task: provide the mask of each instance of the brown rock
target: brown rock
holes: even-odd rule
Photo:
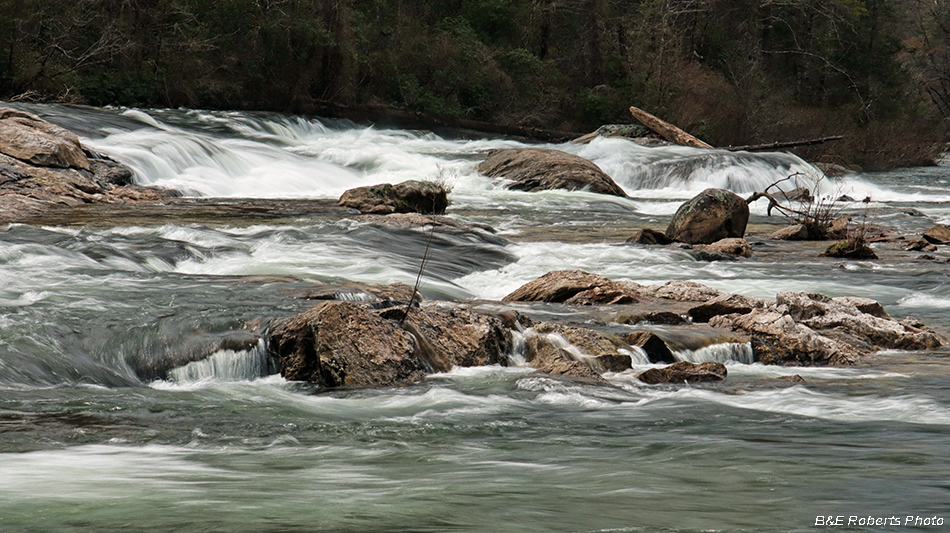
[[[710,188],[680,206],[665,232],[667,236],[673,240],[693,244],[709,244],[725,238],[743,238],[749,218],[749,208],[745,200],[730,191]]]
[[[530,366],[542,372],[554,375],[559,375],[591,381],[602,384],[609,383],[585,361],[578,360],[572,352],[566,349],[557,341],[546,334],[529,333],[525,337],[525,357]]]
[[[721,315],[734,314],[745,314],[750,312],[757,307],[764,307],[764,302],[760,300],[742,295],[726,293],[712,299],[688,310],[687,314],[694,322],[701,323],[708,322],[712,317]]]
[[[9,108],[0,108],[0,152],[9,156],[37,166],[90,170],[90,163],[82,149],[77,136],[68,130],[50,123],[35,115]]]
[[[807,227],[802,224],[794,224],[781,229],[771,234],[769,238],[777,240],[790,240],[794,241],[809,240],[809,233]]]
[[[277,319],[271,323],[270,346],[278,357],[281,374],[288,380],[301,380],[327,387],[352,386],[388,386],[420,381],[425,375],[426,369],[415,353],[415,343],[411,334],[400,328],[393,322],[380,317],[367,307],[348,302],[325,302],[310,311],[285,319]]]
[[[646,354],[650,363],[675,363],[676,359],[664,340],[652,332],[640,331],[629,334],[623,338],[629,345],[641,348]]]
[[[739,238],[722,239],[711,244],[705,245],[700,244],[693,247],[696,249],[716,253],[726,254],[732,256],[739,256],[748,258],[752,256],[752,250],[750,245],[745,239]]]
[[[627,244],[661,245],[667,245],[672,243],[673,241],[667,237],[664,233],[644,227],[644,229],[638,230],[633,236],[626,240]]]
[[[645,323],[663,325],[679,325],[688,324],[688,320],[678,313],[667,311],[658,311],[654,312],[649,312],[627,316],[618,316],[617,322],[628,324],[632,324]]]
[[[511,350],[511,334],[499,318],[477,314],[469,310],[458,306],[439,304],[432,304],[412,309],[403,325],[419,338],[424,338],[433,352],[429,359],[434,370],[448,370],[455,366],[467,367],[497,364],[507,365],[507,355]]]
[[[641,299],[641,291],[645,287],[632,282],[616,282],[602,276],[577,270],[551,271],[533,281],[529,282],[502,299],[508,302],[528,302],[537,301],[574,304],[620,304],[635,303]]]
[[[950,226],[941,224],[939,224],[930,228],[923,234],[923,238],[933,244],[950,244]]]
[[[355,188],[345,191],[339,201],[338,205],[357,209],[364,214],[419,213],[441,215],[448,206],[447,193],[445,188],[433,182],[410,180],[395,185],[385,184]]]
[[[923,238],[910,238],[902,245],[902,249],[906,251],[926,251],[931,252],[937,250],[936,246],[932,245],[929,241]]]
[[[552,189],[587,190],[597,193],[626,197],[626,193],[606,174],[593,163],[581,157],[557,150],[533,148],[493,150],[484,161],[478,165],[478,172],[489,177],[512,180],[511,189],[533,192]]]
[[[695,363],[684,361],[680,361],[663,368],[652,368],[640,374],[637,378],[647,384],[670,383],[695,383],[717,381],[723,381],[727,375],[727,368],[721,363],[713,362]]]

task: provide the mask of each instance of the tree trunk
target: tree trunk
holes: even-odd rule
[[[714,148],[712,146],[677,127],[662,120],[636,107],[631,106],[630,111],[634,118],[650,129],[669,141],[682,146],[688,146],[700,148]]]

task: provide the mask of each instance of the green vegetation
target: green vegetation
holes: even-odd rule
[[[356,106],[385,106],[436,115],[570,131],[588,131],[606,122],[630,122],[626,110],[631,104],[646,109],[716,145],[739,145],[844,134],[845,141],[800,150],[805,156],[874,167],[923,162],[933,157],[933,145],[946,140],[945,120],[950,113],[950,8],[945,2],[914,0],[264,0],[161,0],[146,2],[139,0],[0,0],[0,98],[51,100],[117,105],[257,109],[310,113],[326,102]]]

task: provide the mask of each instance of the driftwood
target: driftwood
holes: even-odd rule
[[[757,151],[781,149],[795,147],[813,145],[843,139],[842,135],[795,141],[777,142],[753,145],[735,146],[730,146],[725,149],[732,151]]]
[[[631,106],[629,109],[634,118],[667,140],[682,146],[687,146],[701,148],[714,148],[712,146],[677,127],[662,120],[636,107]]]

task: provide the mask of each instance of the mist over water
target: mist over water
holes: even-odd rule
[[[852,368],[775,368],[753,363],[749,344],[729,343],[676,349],[678,360],[726,362],[730,377],[721,384],[697,386],[644,385],[634,375],[652,366],[634,353],[635,369],[606,375],[614,388],[550,378],[523,365],[517,349],[508,367],[453,369],[408,388],[328,391],[278,377],[261,343],[244,350],[220,347],[235,330],[307,310],[315,303],[299,297],[319,283],[413,283],[428,240],[422,228],[399,228],[361,221],[356,216],[293,216],[286,220],[52,226],[0,225],[0,531],[368,531],[812,531],[816,515],[949,516],[946,450],[950,437],[950,352],[883,352]],[[553,269],[579,269],[650,285],[680,278],[751,296],[772,298],[780,290],[874,297],[895,317],[914,315],[939,332],[950,332],[950,274],[943,249],[936,261],[918,261],[910,254],[883,261],[840,264],[754,236],[756,255],[750,260],[705,263],[684,249],[624,245],[634,227],[663,228],[680,203],[708,187],[726,187],[744,196],[798,172],[818,183],[818,193],[870,197],[875,220],[910,234],[950,219],[950,166],[851,175],[832,181],[793,155],[641,147],[623,139],[599,139],[587,145],[543,144],[592,159],[631,196],[617,199],[580,191],[517,192],[477,173],[476,166],[491,149],[527,146],[517,140],[437,136],[430,132],[385,129],[311,117],[225,112],[21,106],[77,131],[85,145],[133,167],[136,183],[172,187],[193,198],[227,198],[243,204],[269,198],[334,199],[351,187],[412,179],[440,179],[452,186],[449,217],[492,228],[435,232],[421,291],[426,298],[492,304],[519,286]],[[594,310],[548,305],[530,311],[581,326],[604,322]],[[753,225],[781,227],[762,202],[752,205]],[[635,327],[610,323],[613,332]]]

